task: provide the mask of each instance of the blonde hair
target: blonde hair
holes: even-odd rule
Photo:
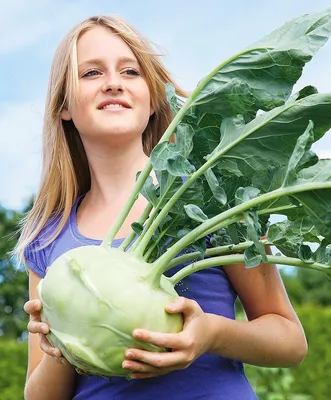
[[[14,253],[20,262],[24,262],[24,249],[33,241],[46,225],[52,216],[59,218],[56,229],[43,245],[44,247],[51,243],[60,233],[69,217],[73,205],[78,196],[88,191],[90,187],[90,174],[88,162],[82,142],[72,121],[65,121],[61,119],[61,111],[65,108],[69,108],[74,104],[78,87],[77,42],[81,35],[87,31],[97,26],[103,27],[118,35],[132,50],[140,65],[150,91],[151,101],[151,107],[155,111],[142,135],[143,147],[145,154],[149,155],[171,121],[173,116],[165,94],[165,83],[171,82],[180,96],[187,97],[185,93],[174,83],[169,74],[160,61],[159,57],[145,38],[134,28],[117,16],[97,16],[86,19],[75,27],[64,37],[55,54],[50,74],[48,91],[46,100],[43,133],[43,165],[40,186],[32,208],[22,221],[22,231]]]

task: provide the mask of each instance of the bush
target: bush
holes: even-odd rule
[[[27,342],[18,342],[13,339],[2,338],[0,341],[0,377],[1,375],[0,384],[0,396],[1,400],[24,400],[24,394],[23,396],[27,367],[27,359],[28,355],[27,346]]]
[[[309,304],[294,307],[304,327],[306,334],[309,347],[308,354],[306,358],[300,366],[292,369],[275,369],[255,367],[247,365],[245,368],[248,378],[259,396],[259,400],[309,400],[326,400],[330,398],[331,388],[331,382],[328,376],[331,369],[331,347],[330,336],[331,314],[331,307],[325,307]]]

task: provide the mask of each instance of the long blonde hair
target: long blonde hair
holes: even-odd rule
[[[72,121],[62,121],[60,112],[65,108],[69,108],[74,104],[78,87],[77,42],[83,33],[97,26],[103,27],[118,35],[130,48],[136,57],[142,69],[150,91],[151,99],[151,106],[155,111],[142,135],[143,147],[144,151],[148,156],[171,121],[173,116],[165,94],[165,83],[171,82],[180,96],[187,97],[185,93],[174,83],[169,74],[160,61],[159,56],[152,48],[148,41],[134,28],[117,16],[97,16],[86,19],[75,27],[64,37],[55,54],[51,70],[45,108],[43,132],[43,165],[40,186],[32,208],[22,221],[22,231],[14,253],[20,262],[24,262],[24,250],[36,237],[46,225],[51,217],[58,217],[59,221],[53,235],[49,237],[42,247],[46,246],[57,237],[67,221],[74,203],[78,196],[90,190],[90,174],[88,162],[82,142]]]

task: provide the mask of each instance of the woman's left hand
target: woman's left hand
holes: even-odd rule
[[[126,349],[126,360],[123,361],[122,367],[132,371],[131,378],[136,379],[148,378],[166,374],[175,370],[185,369],[195,360],[209,349],[208,324],[208,318],[206,313],[204,313],[196,301],[187,299],[183,297],[178,297],[174,302],[169,304],[166,308],[167,313],[182,313],[184,320],[183,330],[179,333],[160,333],[142,329],[134,330],[133,336],[142,341],[173,350],[169,352],[154,352],[133,348]]]

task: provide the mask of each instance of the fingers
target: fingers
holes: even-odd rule
[[[41,301],[37,299],[27,301],[24,306],[24,311],[30,315],[30,320],[27,326],[28,331],[31,333],[40,333],[47,334],[49,331],[49,326],[46,324],[41,322],[40,313],[41,313],[42,305]]]
[[[146,372],[150,372],[155,369],[157,370],[162,369],[169,369],[173,370],[178,369],[182,369],[188,366],[193,360],[186,353],[181,351],[167,352],[165,353],[151,352],[135,349],[129,349],[126,353],[127,359],[123,361],[123,368],[127,368],[135,371]]]
[[[202,311],[198,303],[194,300],[188,299],[184,297],[177,297],[173,302],[168,304],[165,310],[169,313],[178,313],[180,312],[184,314],[184,317],[186,317],[196,313]]]
[[[40,300],[38,299],[33,299],[35,300],[30,300],[25,303],[24,306],[24,311],[28,314],[32,316],[33,315],[40,315],[40,313],[42,309],[42,304]]]
[[[45,335],[49,333],[49,326],[46,324],[39,321],[33,320],[32,320],[28,323],[27,328],[29,332],[34,334],[39,333],[45,334]]]
[[[131,374],[131,378],[136,379],[138,379],[158,376],[163,375],[169,372],[170,372],[170,370],[165,368],[157,368],[150,365],[133,361],[124,361],[122,365],[124,369],[130,370]]]
[[[32,334],[39,334],[39,345],[42,350],[47,354],[55,359],[59,362],[63,363],[63,359],[61,351],[57,348],[51,345],[47,339],[46,335],[50,332],[50,328],[48,324],[41,322],[41,318],[40,314],[42,309],[42,304],[39,299],[36,299],[27,301],[24,305],[24,311],[30,315],[30,320],[27,326],[27,330]]]
[[[45,335],[41,334],[40,333],[39,340],[39,344],[41,349],[47,354],[53,357],[57,357],[57,358],[61,357],[62,354],[60,350],[59,349],[52,346],[47,339]]]
[[[148,330],[141,329],[133,331],[133,337],[142,341],[150,343],[155,345],[159,347],[170,349],[177,349],[185,347],[185,338],[179,333],[163,333],[150,331]]]

